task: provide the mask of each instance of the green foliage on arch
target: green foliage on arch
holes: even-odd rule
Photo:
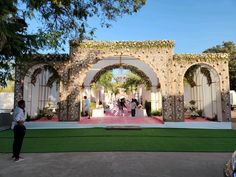
[[[200,67],[200,72],[207,78],[207,82],[209,86],[211,85],[212,81],[211,75],[209,69],[206,67],[200,66],[202,65],[196,64],[198,65],[194,65],[189,68],[186,72],[184,76],[184,81],[186,81],[191,87],[195,87],[196,86],[196,82],[194,81],[194,77],[196,73],[196,72]]]
[[[55,83],[59,84],[60,78],[59,74],[58,73],[52,66],[48,65],[44,65],[41,69],[41,67],[34,70],[33,74],[31,76],[31,85],[32,83],[35,87],[35,84],[37,80],[37,76],[40,74],[42,74],[40,73],[44,70],[50,71],[48,72],[52,74],[49,78],[47,82],[47,86],[51,88],[54,82],[57,82]]]

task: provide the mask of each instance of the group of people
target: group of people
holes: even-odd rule
[[[128,109],[127,106],[125,98],[119,98],[116,103],[115,106],[117,106],[118,110],[118,111],[117,115],[120,116],[125,116],[125,110],[123,109]],[[134,117],[136,116],[136,109],[142,107],[137,100],[138,99],[132,98],[132,100],[128,103],[130,107],[131,116]],[[84,116],[85,116],[89,118],[90,118],[90,102],[88,98],[86,97],[88,96],[84,96],[83,109],[82,107],[83,115]],[[99,103],[99,106],[103,106],[101,100]]]
[[[119,113],[118,111],[119,116],[124,116],[124,108],[127,108],[126,104],[124,103],[126,103],[124,98],[119,99],[117,101],[117,105],[118,109]]]
[[[119,116],[124,116],[124,108],[128,109],[127,108],[125,98],[122,98],[117,100],[117,106],[119,111],[118,115],[119,113]],[[135,117],[136,113],[136,109],[139,107],[141,107],[138,101],[137,100],[137,99],[132,98],[131,103],[130,101],[131,116],[134,117]]]

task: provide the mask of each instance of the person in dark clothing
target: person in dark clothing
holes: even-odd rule
[[[119,116],[124,116],[124,107],[127,108],[125,104],[125,100],[123,97],[122,99],[118,99],[117,104],[119,111],[118,115],[119,113]]]
[[[123,97],[120,101],[120,108],[122,115],[123,117],[124,115],[124,107],[127,108],[125,104],[125,99]]]
[[[13,125],[12,125],[14,133],[13,150],[13,154],[12,158],[15,158],[15,162],[18,162],[24,159],[21,156],[20,158],[20,153],[23,141],[25,135],[26,129],[24,125],[25,119],[25,102],[24,100],[20,100],[18,103],[18,107],[17,105],[15,109],[14,108],[13,121]]]
[[[132,99],[130,106],[131,108],[131,116],[134,117],[135,117],[135,110],[137,106],[135,99]]]

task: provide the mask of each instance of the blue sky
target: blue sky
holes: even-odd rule
[[[112,23],[112,27],[108,29],[103,28],[99,28],[97,22],[93,21],[91,23],[98,27],[95,36],[95,40],[125,40],[158,40],[169,39],[175,41],[175,53],[199,53],[206,49],[221,43],[224,41],[232,41],[236,44],[236,0],[147,0],[147,3],[138,13],[131,16],[126,15],[122,18],[117,19],[117,21]]]
[[[112,22],[112,28],[101,28],[98,19],[94,18],[89,21],[89,25],[97,28],[94,40],[118,41],[139,40],[162,40],[166,39],[175,41],[175,53],[200,53],[206,49],[210,48],[216,45],[222,44],[223,41],[233,41],[236,45],[236,0],[147,0],[146,4],[138,13],[131,15],[126,15],[121,18],[118,18],[116,22]],[[66,49],[64,52],[69,53],[69,48],[67,43]],[[51,53],[51,51],[40,51],[43,53]],[[35,23],[31,23],[33,27],[35,29]],[[41,23],[38,21],[37,25]]]

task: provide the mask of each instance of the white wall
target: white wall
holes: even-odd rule
[[[215,115],[219,115],[217,116],[220,117],[220,110],[217,109],[217,104],[221,104],[219,102],[220,100],[218,92],[217,87],[219,84],[216,77],[213,72],[209,72],[211,73],[212,82],[214,82],[209,86],[207,83],[207,78],[200,72],[200,68],[196,71],[196,75],[194,77],[194,81],[196,82],[196,86],[192,88],[190,86],[188,83],[184,83],[184,98],[185,106],[189,106],[189,101],[191,100],[195,100],[196,102],[195,106],[199,109],[203,110],[203,116],[209,117],[210,118],[214,118]]]
[[[0,113],[3,112],[9,112],[13,109],[14,103],[14,92],[0,92]]]
[[[32,116],[36,116],[38,112],[38,109],[42,109],[47,105],[49,101],[52,102],[55,108],[57,107],[57,103],[59,100],[59,86],[54,83],[53,84],[52,88],[46,86],[48,79],[51,75],[52,74],[47,71],[43,70],[37,77],[37,79],[35,85],[31,84],[31,76],[35,69],[40,68],[38,67],[43,67],[41,64],[40,66],[36,66],[31,69],[28,75],[28,76],[25,77],[24,82],[24,99],[26,102],[26,113]]]

